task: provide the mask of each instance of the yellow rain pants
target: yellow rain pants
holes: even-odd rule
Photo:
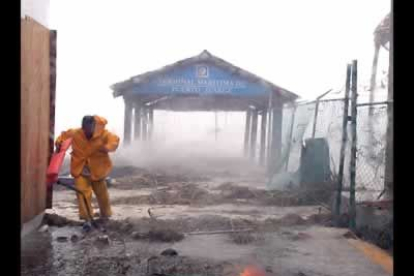
[[[86,196],[87,206],[85,206],[85,202],[81,195],[77,194],[79,210],[80,219],[86,220],[90,219],[86,208],[88,208],[92,217],[93,217],[92,198],[92,191],[93,191],[97,199],[100,211],[100,217],[111,217],[112,213],[106,181],[105,180],[97,181],[91,181],[88,177],[80,176],[75,179],[75,187],[79,190]]]

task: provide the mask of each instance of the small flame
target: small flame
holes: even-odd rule
[[[265,272],[261,270],[256,267],[252,266],[248,266],[250,267],[246,267],[242,273],[241,272],[240,276],[266,276]]]

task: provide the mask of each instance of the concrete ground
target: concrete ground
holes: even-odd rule
[[[69,226],[57,227],[52,224],[44,232],[36,231],[22,239],[21,275],[227,275],[241,276],[246,275],[320,276],[377,275],[391,275],[390,265],[384,265],[384,259],[374,258],[370,251],[353,240],[345,237],[346,230],[326,226],[325,220],[313,220],[317,215],[326,218],[330,216],[317,205],[298,205],[268,196],[264,191],[265,179],[258,174],[246,173],[244,177],[230,174],[211,174],[203,178],[192,177],[178,177],[178,172],[159,173],[149,170],[131,173],[128,177],[117,177],[115,184],[109,189],[114,213],[110,226],[104,234],[96,230],[85,235],[81,230],[81,226]],[[77,206],[74,193],[57,187],[54,196],[54,208],[47,213],[77,221]],[[135,237],[137,232],[143,233],[159,224],[184,234],[184,238],[171,242],[152,241]],[[224,231],[253,228],[248,234],[215,233],[214,231]],[[167,257],[159,254],[168,247],[178,251],[178,256]],[[259,272],[248,274],[250,267],[256,267]],[[153,217],[148,216],[149,208]]]

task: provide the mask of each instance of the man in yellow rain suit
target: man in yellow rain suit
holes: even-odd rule
[[[109,152],[113,152],[118,148],[119,142],[119,137],[105,129],[107,122],[105,118],[97,116],[85,116],[82,121],[82,127],[65,131],[57,138],[56,143],[57,150],[59,150],[61,143],[67,139],[72,137],[71,168],[71,174],[75,180],[75,187],[85,195],[88,206],[85,206],[84,199],[77,193],[80,219],[85,220],[89,222],[90,218],[88,214],[87,207],[92,217],[93,211],[91,203],[92,195],[92,190],[95,194],[99,205],[101,219],[108,219],[112,214],[107,187],[106,179],[112,168],[112,163],[109,157]]]

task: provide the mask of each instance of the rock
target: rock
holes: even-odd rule
[[[44,226],[40,227],[38,231],[42,233],[45,232],[47,232],[49,228],[49,226],[47,225],[42,225]]]
[[[299,215],[295,214],[291,213],[293,214],[287,214],[278,221],[284,225],[288,226],[297,225],[301,225],[305,224],[306,221]]]
[[[167,249],[161,252],[161,255],[164,256],[178,256],[178,252],[176,250],[169,248],[171,249]]]
[[[348,239],[357,239],[356,233],[355,235],[352,231],[348,231],[342,236]]]
[[[68,237],[63,236],[59,236],[58,238],[57,236],[57,241],[60,242],[67,242],[68,241]]]
[[[297,233],[295,233],[292,238],[292,240],[296,241],[301,240],[305,240],[310,238],[312,237],[308,234],[301,232]]]
[[[150,241],[170,242],[176,242],[180,241],[184,239],[184,234],[178,232],[172,229],[152,229],[148,232],[147,236]]]
[[[53,263],[53,267],[57,268],[58,266],[59,268],[60,262],[58,261],[54,261]]]
[[[109,236],[105,235],[101,235],[103,236],[98,236],[97,239],[97,241],[103,244],[108,245],[110,244],[110,240]]]
[[[141,233],[136,231],[132,233],[131,236],[132,238],[137,240],[140,239],[144,238],[144,235]]]
[[[130,231],[133,227],[133,225],[129,222],[127,222],[123,224],[120,227],[120,231],[124,233],[126,233]]]
[[[79,239],[79,237],[75,234],[71,236],[71,242],[76,243]]]

